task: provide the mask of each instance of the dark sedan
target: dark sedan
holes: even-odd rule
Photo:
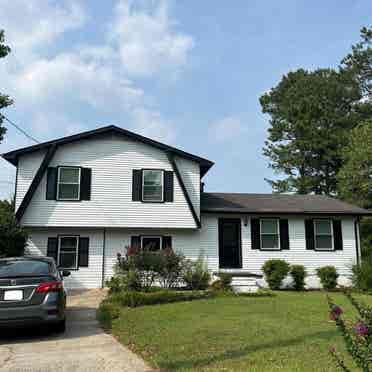
[[[70,273],[66,271],[59,272],[53,259],[46,257],[21,257],[19,258],[8,258],[0,259],[0,327],[19,326],[46,324],[53,326],[56,331],[63,332],[65,327],[66,292],[63,285],[63,276],[68,276]]]

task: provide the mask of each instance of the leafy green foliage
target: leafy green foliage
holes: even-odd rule
[[[372,218],[363,218],[360,223],[361,248],[361,253],[363,261],[364,259],[372,261]]]
[[[26,246],[27,239],[27,235],[25,231],[20,227],[16,220],[14,213],[14,205],[6,200],[0,202],[0,257],[8,257],[21,256],[24,254],[24,250]]]
[[[104,329],[109,330],[112,328],[112,324],[113,320],[119,318],[122,308],[119,304],[104,300],[100,305],[97,311],[97,318],[100,323]]]
[[[113,303],[118,304],[125,307],[135,307],[159,304],[172,303],[172,302],[189,301],[200,299],[209,298],[213,296],[212,292],[206,291],[185,291],[163,290],[152,292],[144,292],[130,291],[117,293],[110,296],[109,301]]]
[[[183,280],[189,289],[196,290],[202,290],[207,288],[211,279],[211,276],[208,270],[207,265],[202,255],[195,261],[188,261],[183,275]]]
[[[224,273],[222,272],[218,274],[219,279],[214,281],[211,285],[211,289],[213,290],[220,291],[231,291],[232,287],[231,288],[232,279],[232,275],[228,273]]]
[[[365,291],[372,291],[372,260],[370,259],[365,259],[367,260],[362,260],[362,262],[358,265],[353,265],[352,270],[352,282],[354,287],[360,290]]]
[[[4,31],[0,29],[0,59],[5,57],[9,54],[11,50],[10,47],[5,44],[5,38]],[[6,95],[0,94],[0,110],[11,105],[14,102]],[[6,130],[7,129],[2,126],[3,121],[3,117],[0,113],[0,142],[1,142],[6,131]]]
[[[290,274],[293,280],[294,284],[294,289],[298,291],[300,291],[304,290],[305,284],[305,279],[307,274],[304,266],[302,265],[292,265],[290,269]]]
[[[357,311],[359,316],[358,322],[350,325],[342,318],[343,310],[333,302],[333,301],[328,295],[327,297],[330,310],[330,318],[335,321],[336,324],[343,337],[347,350],[361,370],[365,372],[372,372],[372,307],[363,304],[355,299],[349,292],[345,292],[346,296]],[[350,370],[342,359],[340,355],[338,355],[335,348],[332,348],[331,351],[339,367],[345,371],[350,371]]]
[[[337,284],[337,280],[339,276],[335,267],[333,266],[323,266],[325,267],[321,267],[316,270],[317,274],[324,289],[328,290],[332,290],[336,288]]]
[[[284,279],[288,274],[290,270],[290,265],[286,261],[277,259],[272,259],[267,261],[266,261],[262,267],[262,271],[263,271],[265,275],[265,279],[269,286],[270,290],[278,290],[281,286]]]

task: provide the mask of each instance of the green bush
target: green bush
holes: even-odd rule
[[[286,261],[277,259],[273,259],[266,261],[264,265],[263,264],[262,269],[265,275],[265,279],[268,284],[270,289],[275,290],[280,289],[283,279],[288,275],[290,269],[290,265]]]
[[[275,297],[275,293],[270,290],[260,289],[256,292],[238,293],[237,295],[241,297]]]
[[[365,291],[372,291],[372,259],[362,261],[360,265],[354,265],[352,268],[352,282],[354,287],[360,290]]]
[[[188,288],[194,290],[202,290],[207,288],[211,279],[211,276],[209,272],[206,263],[201,255],[196,261],[187,261],[185,270],[183,276],[183,280]]]
[[[161,261],[157,272],[159,281],[163,288],[174,288],[179,282],[182,277],[186,264],[184,255],[181,253],[175,252],[171,249],[164,249],[161,253]]]
[[[323,266],[325,267],[318,268],[316,271],[322,285],[324,289],[328,290],[332,290],[336,288],[337,284],[337,280],[339,275],[337,272],[336,268],[333,266]]]
[[[116,293],[124,291],[141,291],[142,287],[141,277],[137,271],[131,269],[127,271],[117,275],[106,281],[106,285],[109,289],[109,293]]]
[[[223,291],[228,291],[232,290],[231,284],[232,282],[232,275],[228,273],[219,273],[218,275],[219,279],[215,281],[211,284],[211,288],[212,290]]]
[[[104,329],[109,330],[112,328],[112,321],[116,319],[120,316],[121,309],[119,305],[115,303],[113,303],[107,300],[103,300],[105,301],[102,301],[98,309],[97,314],[97,318],[103,327]]]
[[[213,296],[212,292],[208,291],[179,291],[161,290],[163,291],[149,292],[134,292],[136,291],[117,293],[110,296],[110,301],[121,306],[128,307],[136,307],[150,305],[170,303],[184,301],[190,301],[200,299],[209,298]]]
[[[302,265],[292,265],[290,269],[290,274],[293,280],[294,284],[294,289],[298,291],[300,291],[304,290],[305,284],[305,279],[307,274],[304,266]]]

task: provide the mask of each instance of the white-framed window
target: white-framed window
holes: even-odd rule
[[[80,200],[80,184],[81,168],[77,167],[59,167],[58,170],[57,195],[57,200]]]
[[[332,220],[322,219],[314,220],[314,232],[315,250],[334,250],[333,227]]]
[[[162,237],[160,236],[141,236],[141,248],[144,250],[153,251],[157,251],[162,249]]]
[[[261,247],[262,250],[280,250],[280,240],[279,219],[261,219],[260,222]]]
[[[57,261],[58,267],[66,269],[77,269],[78,265],[79,238],[79,236],[58,236],[58,259]]]
[[[142,189],[142,200],[146,202],[162,202],[164,197],[163,193],[164,175],[163,170],[153,170],[147,169],[149,170],[143,170]]]

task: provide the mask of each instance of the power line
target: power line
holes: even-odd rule
[[[0,116],[4,118],[4,119],[18,130],[28,138],[37,143],[39,143],[40,142],[26,132],[16,124],[9,119],[3,114],[0,113]]]

